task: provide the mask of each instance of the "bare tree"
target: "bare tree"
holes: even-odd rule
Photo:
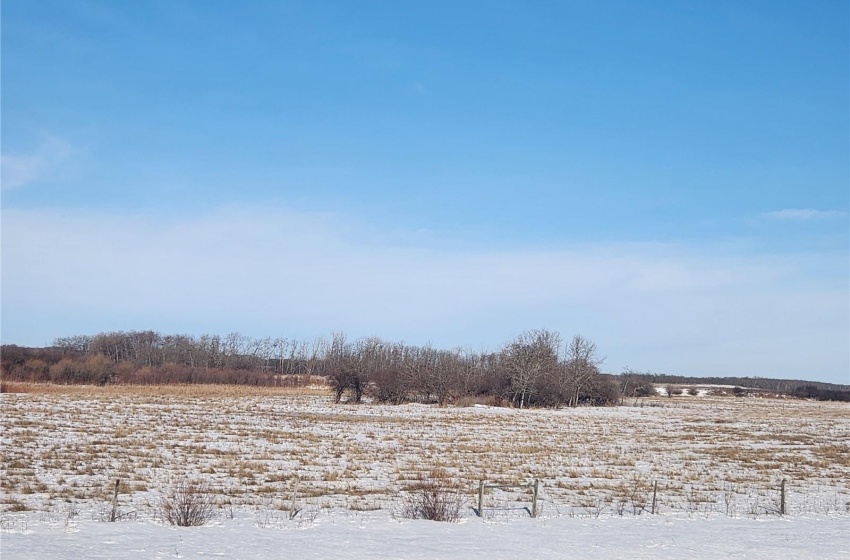
[[[521,408],[525,407],[534,393],[535,386],[540,378],[553,372],[557,369],[559,360],[558,352],[561,344],[561,339],[558,333],[546,330],[535,330],[524,332],[518,336],[502,350],[500,355],[501,363],[510,380],[511,401]]]
[[[461,367],[459,356],[455,353],[450,351],[441,351],[437,352],[432,374],[434,393],[437,399],[439,406],[444,406],[455,396],[458,386],[459,374]]]
[[[353,359],[351,346],[347,341],[344,333],[338,332],[333,334],[328,353],[326,362],[328,380],[334,392],[336,404],[340,402],[343,394],[351,385],[351,363]]]
[[[379,370],[371,375],[370,389],[369,393],[378,403],[401,404],[409,401],[409,385],[403,377],[402,373],[398,369],[392,368],[387,368]]]
[[[604,362],[604,358],[597,358],[597,344],[576,333],[566,346],[566,355],[562,370],[562,387],[566,392],[568,405],[574,407],[580,404],[582,396],[591,386],[593,379],[599,372],[598,366]]]
[[[438,360],[438,351],[427,345],[423,347],[405,347],[402,351],[402,364],[405,380],[410,386],[413,392],[418,395],[417,399],[421,402],[430,402],[439,393],[437,374]]]
[[[54,339],[53,346],[60,348],[65,353],[80,355],[88,353],[93,337],[84,335],[79,335],[75,336],[71,336]]]
[[[349,402],[360,403],[369,383],[370,374],[390,366],[386,344],[378,338],[365,338],[357,340],[354,344],[347,343],[344,335],[336,333],[331,344],[329,378],[335,393],[335,401],[339,403],[346,390],[350,392]]]

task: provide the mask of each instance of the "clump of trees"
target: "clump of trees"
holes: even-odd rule
[[[447,350],[389,342],[372,336],[350,341],[342,333],[306,342],[280,338],[251,339],[234,332],[226,337],[210,336],[164,335],[151,331],[113,332],[56,339],[53,347],[37,349],[7,345],[2,348],[3,379],[71,384],[132,383],[136,384],[223,383],[265,386],[293,385],[293,378],[306,382],[314,376],[324,376],[333,390],[337,402],[361,403],[365,396],[382,403],[434,402],[443,405],[461,400],[505,403],[521,408],[532,406],[567,406],[616,404],[621,396],[615,378],[600,373],[596,344],[578,334],[565,343],[556,331],[536,330],[524,332],[495,352],[475,352],[459,349]]]
[[[536,330],[523,333],[506,346],[499,355],[499,364],[503,370],[510,388],[510,399],[514,405],[522,408],[528,405],[545,406],[577,406],[581,404],[603,405],[616,402],[620,396],[616,384],[609,379],[600,375],[599,366],[605,360],[598,357],[596,344],[580,335],[576,335],[564,345],[558,333],[545,330]]]
[[[349,402],[360,403],[364,394],[384,403],[435,402],[442,405],[467,397],[494,397],[520,408],[531,406],[556,406],[603,405],[617,403],[620,395],[616,384],[610,377],[601,375],[598,367],[603,361],[597,357],[596,344],[578,335],[563,345],[559,333],[545,330],[524,332],[496,353],[484,354],[458,350],[450,351],[388,343],[376,338],[367,338],[348,343],[342,335],[336,335],[331,343],[328,361],[328,378],[338,402],[346,395]]]

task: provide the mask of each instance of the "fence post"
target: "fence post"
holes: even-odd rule
[[[786,479],[783,478],[781,482],[780,495],[780,515],[786,515]]]
[[[533,488],[532,505],[531,514],[532,518],[537,518],[537,507],[539,484],[539,478],[534,480]]]
[[[478,494],[478,508],[477,512],[479,517],[483,517],[483,509],[484,481],[480,479],[479,483]]]
[[[112,509],[110,517],[110,523],[116,521],[117,517],[117,503],[118,495],[119,491],[120,479],[116,479],[112,504]]]
[[[290,507],[289,512],[289,518],[290,520],[294,519],[301,510],[295,506],[297,506],[297,494],[300,481],[300,478],[296,477],[294,485],[292,494]]]
[[[651,513],[654,515],[656,513],[657,495],[657,481],[658,480],[654,481],[653,492],[652,505],[652,509]]]

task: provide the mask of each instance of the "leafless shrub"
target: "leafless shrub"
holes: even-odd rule
[[[747,515],[751,517],[756,518],[761,514],[763,509],[760,505],[758,496],[754,497],[756,498],[750,500],[748,504],[747,511]]]
[[[587,515],[598,519],[602,513],[608,508],[604,498],[600,495],[595,497],[587,497],[582,501],[581,506]]]
[[[698,490],[692,485],[687,488],[684,494],[686,511],[690,514],[699,513],[710,513],[713,507],[713,500],[709,499],[709,498],[704,491]]]
[[[640,476],[636,475],[632,477],[630,490],[628,500],[631,506],[633,515],[638,515],[650,509],[648,507],[651,501],[652,491],[652,486],[649,481]]]
[[[184,479],[180,479],[171,486],[161,498],[160,503],[161,512],[165,520],[170,524],[184,527],[191,526],[200,526],[206,524],[214,515],[215,510],[213,496],[208,483],[191,481]]]
[[[722,492],[722,496],[723,502],[725,506],[725,512],[727,516],[733,516],[735,509],[735,498],[736,490],[734,486],[729,484],[724,487]]]
[[[623,517],[625,512],[626,506],[626,500],[617,500],[613,502],[613,506],[616,513],[619,517]]]
[[[455,481],[444,468],[436,468],[421,476],[410,488],[403,507],[402,516],[411,519],[424,519],[436,521],[457,522],[461,519],[461,514],[465,501],[460,485]]]
[[[66,528],[70,526],[75,518],[79,515],[79,510],[76,503],[69,499],[65,512],[66,512],[65,526]]]
[[[264,508],[255,510],[255,523],[258,528],[265,529],[275,527],[282,527],[283,522],[283,518],[281,514],[274,510]]]

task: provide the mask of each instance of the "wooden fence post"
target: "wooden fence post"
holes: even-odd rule
[[[537,507],[539,484],[539,479],[534,479],[533,489],[532,504],[531,515],[532,519],[537,517]]]
[[[786,515],[786,479],[783,478],[781,482],[780,495],[780,515]]]
[[[653,515],[656,513],[657,495],[657,481],[658,480],[654,481],[653,493],[652,504],[652,508],[651,512]]]
[[[526,507],[522,508],[529,513],[532,518],[536,518],[538,514],[538,503],[540,482],[539,479],[534,479],[533,483],[525,484],[512,484],[498,485],[500,484],[487,485],[484,480],[479,480],[478,491],[478,507],[476,512],[478,517],[483,517],[484,509],[484,494],[487,488],[503,490],[508,489],[531,489],[532,493],[531,508]]]
[[[300,479],[296,477],[293,489],[290,506],[289,513],[289,518],[290,520],[294,519],[301,510],[301,509],[296,507],[297,505],[297,495]]]
[[[112,509],[109,521],[113,522],[117,520],[117,502],[119,491],[120,479],[116,479],[113,499],[112,504]]]
[[[478,494],[478,509],[477,511],[478,517],[483,517],[483,509],[484,481],[480,479],[479,483]]]

